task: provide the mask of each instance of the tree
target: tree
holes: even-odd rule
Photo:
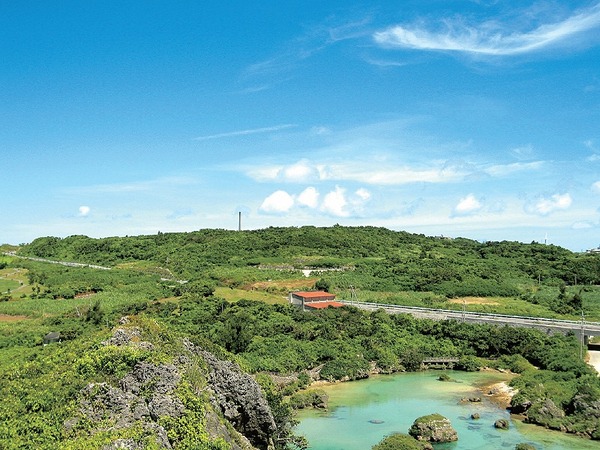
[[[91,322],[95,325],[101,324],[104,314],[103,309],[102,311],[100,303],[97,299],[92,306],[88,310],[86,314],[86,321]]]
[[[320,291],[324,291],[328,292],[329,291],[331,287],[330,282],[322,278],[315,282],[315,289],[316,289]]]

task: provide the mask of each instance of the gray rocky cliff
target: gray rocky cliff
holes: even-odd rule
[[[116,382],[104,381],[89,384],[80,391],[79,414],[65,423],[66,430],[70,431],[85,423],[92,423],[91,433],[109,430],[121,430],[141,426],[146,436],[151,436],[158,448],[173,449],[177,444],[170,442],[167,431],[163,426],[161,419],[172,420],[186,415],[186,408],[177,391],[186,371],[191,370],[201,374],[206,383],[203,392],[196,392],[204,398],[210,397],[210,402],[206,402],[201,420],[204,429],[211,439],[222,439],[234,450],[270,449],[276,428],[272,413],[257,382],[250,376],[244,373],[232,362],[220,360],[210,353],[184,340],[182,348],[182,354],[175,356],[172,363],[153,364],[146,361],[138,361],[129,373]],[[155,347],[151,343],[140,341],[140,330],[134,327],[120,327],[113,332],[113,336],[102,344],[117,346],[134,346],[152,351]],[[123,449],[145,449],[145,442],[129,439],[116,439],[102,450]],[[206,361],[206,367],[202,367],[201,361]]]
[[[244,372],[233,362],[220,360],[210,353],[204,350],[195,348],[196,352],[205,360],[209,368],[208,384],[213,394],[211,400],[220,410],[225,418],[233,425],[236,430],[249,439],[252,444],[258,448],[264,450],[273,448],[273,437],[276,433],[277,429],[273,415],[260,387],[254,378]]]

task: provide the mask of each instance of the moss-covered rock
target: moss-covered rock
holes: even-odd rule
[[[409,435],[420,441],[437,442],[450,442],[459,440],[456,430],[452,426],[450,420],[439,414],[435,413],[417,418],[409,430]]]

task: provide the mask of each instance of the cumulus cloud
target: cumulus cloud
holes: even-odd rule
[[[406,25],[396,25],[373,34],[373,40],[384,47],[414,49],[433,51],[452,51],[471,54],[490,55],[514,55],[528,53],[544,49],[563,42],[587,31],[600,26],[600,3],[589,8],[581,10],[559,22],[542,24],[529,30],[515,30],[498,20],[490,20],[479,23],[469,23],[465,18],[459,17],[443,20],[437,29],[431,25],[422,22]]]
[[[567,193],[563,194],[555,194],[549,197],[539,197],[525,206],[527,212],[542,215],[547,215],[555,211],[568,209],[572,203],[572,198],[570,194]]]
[[[308,187],[298,195],[297,199],[298,205],[305,206],[311,208],[315,208],[318,206],[319,196],[320,195],[316,188],[312,187]]]
[[[600,194],[600,181],[597,181],[592,184],[591,188],[594,193]]]
[[[465,197],[461,198],[457,205],[455,206],[454,211],[454,215],[467,215],[472,214],[480,210],[481,210],[482,206],[481,202],[476,198],[474,194],[470,193]]]
[[[88,206],[83,205],[78,208],[79,214],[77,214],[81,217],[86,217],[90,214],[91,210],[92,209]]]
[[[324,195],[320,203],[321,193],[313,186],[305,188],[298,196],[282,190],[275,191],[264,200],[259,209],[263,212],[271,214],[282,214],[291,212],[294,207],[314,209],[331,216],[340,217],[350,217],[359,214],[371,197],[371,193],[366,188],[360,188],[351,193],[347,193],[346,189],[338,186],[333,190]]]
[[[274,214],[279,214],[287,212],[293,207],[294,203],[294,198],[288,193],[282,190],[278,190],[273,193],[266,198],[261,205],[259,209],[264,212]]]
[[[346,198],[346,190],[338,186],[334,190],[330,192],[325,195],[323,202],[321,206],[321,210],[331,215],[338,217],[346,217],[350,214],[346,209],[348,202]]]

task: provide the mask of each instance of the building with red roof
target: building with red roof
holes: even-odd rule
[[[345,306],[341,303],[335,301],[335,295],[324,291],[300,291],[298,292],[290,292],[289,297],[290,303],[301,307],[304,309],[323,309],[330,306],[335,307]]]

